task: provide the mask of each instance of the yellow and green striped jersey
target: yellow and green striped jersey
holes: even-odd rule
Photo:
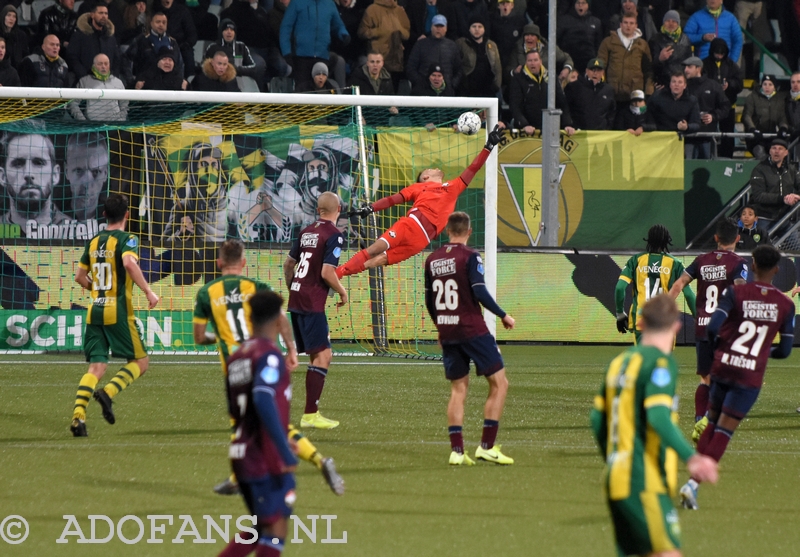
[[[120,230],[104,230],[88,242],[79,263],[79,267],[87,271],[91,284],[91,292],[92,304],[88,311],[87,324],[112,325],[123,322],[134,316],[132,300],[133,281],[126,271],[123,264],[123,255],[130,255],[138,259],[139,244],[136,235]]]
[[[620,273],[619,279],[631,284],[632,302],[629,314],[629,329],[638,331],[636,324],[642,308],[647,300],[659,294],[668,292],[670,288],[684,272],[684,264],[667,253],[650,253],[644,252],[631,257]]]
[[[267,284],[237,275],[224,275],[202,286],[197,294],[192,323],[205,325],[210,322],[217,336],[220,355],[224,370],[226,358],[236,350],[241,343],[250,338],[252,331],[250,316],[250,306],[244,303],[258,291],[272,290]]]
[[[613,360],[605,376],[605,380],[594,402],[594,408],[603,415],[605,422],[605,453],[607,457],[606,478],[608,495],[611,500],[621,500],[642,491],[674,494],[677,481],[678,454],[672,449],[665,446],[661,438],[647,422],[647,409],[657,406],[665,406],[671,409],[672,423],[677,424],[677,398],[675,394],[678,373],[676,361],[653,346],[633,346]]]

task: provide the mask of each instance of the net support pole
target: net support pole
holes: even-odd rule
[[[543,247],[558,247],[559,227],[559,162],[560,140],[560,119],[561,111],[556,109],[550,110],[543,110],[542,147],[542,202],[544,226]]]
[[[385,290],[384,271],[383,267],[376,267],[368,270],[372,324],[373,342],[376,353],[382,353],[388,349],[386,324],[387,320],[385,297]],[[368,203],[372,202],[373,186],[370,182],[370,177],[362,108],[357,104],[356,111],[357,125],[359,144],[361,173],[365,199]],[[366,229],[367,246],[377,240],[377,217],[372,213],[367,219]],[[354,87],[354,94],[360,97],[360,87]]]
[[[484,254],[485,262],[485,285],[490,294],[497,300],[497,208],[498,186],[498,147],[492,150],[485,164],[484,210],[485,218],[484,227],[485,233],[484,238],[485,250]],[[489,105],[486,121],[487,132],[493,129],[499,119],[499,103],[495,98],[495,102]],[[489,311],[484,311],[484,318],[490,333],[496,336],[496,327],[497,317]]]

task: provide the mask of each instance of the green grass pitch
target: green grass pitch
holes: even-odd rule
[[[334,515],[330,537],[340,539],[347,531],[347,544],[322,544],[327,525],[319,519],[315,544],[300,529],[298,544],[287,541],[285,555],[330,557],[615,556],[610,522],[600,489],[602,463],[588,428],[588,413],[605,367],[620,347],[507,347],[503,348],[511,385],[498,440],[517,463],[509,468],[482,463],[472,468],[448,468],[449,446],[444,412],[450,391],[440,363],[419,363],[383,358],[340,359],[333,364],[322,402],[323,413],[342,422],[337,430],[308,433],[321,452],[334,457],[348,487],[345,497],[334,497],[313,467],[301,462],[295,512],[310,529],[309,515]],[[18,514],[30,522],[30,536],[19,546],[0,541],[1,556],[214,556],[225,546],[216,533],[213,544],[196,544],[192,534],[181,544],[172,543],[182,523],[178,515],[190,515],[202,538],[207,537],[204,516],[246,515],[241,498],[217,496],[210,488],[227,475],[227,425],[221,373],[217,363],[167,363],[169,358],[155,356],[149,373],[116,399],[117,425],[105,424],[95,401],[89,406],[89,439],[73,439],[67,431],[77,383],[85,368],[76,354],[58,356],[4,356],[0,368],[0,518]],[[686,555],[795,556],[800,546],[800,435],[798,355],[786,361],[770,361],[764,390],[751,416],[742,424],[722,462],[720,484],[701,488],[699,512],[680,511]],[[115,523],[128,514],[139,517],[146,528],[141,542],[127,546],[117,537],[105,544],[55,543],[68,523],[62,515],[75,515],[84,534],[89,537],[89,515],[108,515]],[[681,428],[688,433],[692,425],[694,348],[677,349],[681,370]],[[464,434],[470,452],[479,443],[486,383],[473,377]],[[174,515],[175,522],[159,535],[162,544],[146,543],[151,534],[147,515]],[[303,411],[303,366],[294,377],[294,419]],[[139,528],[130,520],[121,530],[127,538],[135,537]],[[96,538],[106,537],[109,528],[99,522]]]

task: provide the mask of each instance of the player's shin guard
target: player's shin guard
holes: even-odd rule
[[[86,408],[99,381],[97,377],[89,373],[83,375],[80,381],[76,396],[74,408],[73,419],[86,420]]]
[[[113,398],[123,390],[129,386],[137,379],[141,376],[141,371],[137,363],[130,362],[121,368],[117,375],[103,388],[110,398]]]
[[[258,541],[256,549],[256,557],[279,557],[283,551],[284,545],[284,540],[266,535],[268,536],[262,536]]]
[[[452,426],[452,425],[448,427],[449,436],[451,444],[451,450],[460,454],[464,454],[463,430],[462,426]]]
[[[481,448],[488,450],[494,446],[499,427],[499,421],[486,419],[484,421],[481,443]]]
[[[306,395],[305,414],[313,414],[319,411],[319,401],[323,390],[326,377],[328,370],[317,366],[308,366],[306,377]]]
[[[301,459],[311,463],[321,470],[323,457],[319,453],[314,445],[298,430],[291,424],[289,426],[288,435],[289,439],[294,441],[297,447],[297,456]]]
[[[344,265],[336,269],[337,276],[341,279],[343,277],[363,272],[365,269],[365,262],[370,259],[370,257],[366,249],[360,251],[348,260]]]
[[[710,386],[704,383],[700,383],[697,387],[695,394],[695,420],[696,422],[700,420],[704,417],[707,410],[709,400]]]

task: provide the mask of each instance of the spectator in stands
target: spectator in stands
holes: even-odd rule
[[[776,82],[774,77],[770,75],[764,75],[757,90],[752,92],[746,99],[742,116],[742,122],[747,133],[751,133],[755,136],[747,141],[747,147],[754,157],[763,161],[766,157],[766,153],[771,140],[763,137],[763,133],[779,133],[783,135],[788,133],[788,125],[784,103],[776,93]]]
[[[526,25],[525,15],[514,11],[514,0],[498,0],[496,11],[491,11],[488,29],[488,38],[494,41],[498,46],[504,71],[503,85],[507,86],[511,78],[510,71],[520,63],[512,61],[516,46],[523,34],[523,30]]]
[[[517,41],[514,52],[511,57],[509,66],[511,74],[519,74],[522,70],[525,64],[527,53],[534,50],[540,52],[540,58],[544,67],[549,71],[547,67],[549,57],[548,52],[548,44],[542,37],[538,26],[534,24],[526,24],[523,29],[523,38]],[[556,44],[556,68],[559,81],[566,81],[570,72],[574,67],[573,59],[561,50]]]
[[[635,136],[639,136],[644,132],[656,131],[656,127],[651,114],[647,109],[644,92],[640,90],[634,90],[630,96],[630,102],[629,106],[617,111],[613,129],[628,132]]]
[[[538,129],[542,128],[542,110],[547,108],[548,95],[547,91],[548,71],[544,68],[539,50],[532,50],[527,53],[525,65],[520,73],[514,75],[509,86],[509,104],[514,120],[515,127],[522,129],[526,134],[531,135]],[[573,127],[569,109],[566,99],[560,85],[557,83],[555,88],[556,92],[556,107],[562,109],[561,126],[571,136],[575,131]]]
[[[340,92],[340,87],[337,81],[328,78],[329,72],[327,65],[323,62],[316,62],[310,73],[311,81],[302,82],[294,89],[298,92],[328,94],[336,94]]]
[[[718,37],[724,40],[729,48],[730,57],[733,61],[738,63],[741,53],[743,41],[743,35],[737,19],[734,15],[726,10],[723,5],[723,0],[706,0],[706,6],[693,14],[689,19],[684,29],[695,49],[695,54],[702,59],[708,56],[711,41]]]
[[[466,37],[469,33],[469,22],[474,17],[480,17],[484,22],[488,22],[490,18],[487,3],[482,0],[457,0],[453,2],[452,7],[456,19],[455,23],[456,29],[456,35],[459,37]]]
[[[497,44],[485,38],[485,22],[478,17],[474,17],[470,22],[470,33],[468,37],[456,39],[456,43],[460,48],[462,64],[462,72],[463,76],[457,92],[459,96],[474,97],[496,97],[500,89],[502,82],[502,67]]]
[[[194,47],[198,39],[195,25],[191,14],[186,5],[178,3],[174,0],[155,0],[153,7],[154,11],[161,11],[166,15],[168,22],[167,33],[177,41],[183,62],[183,67],[184,77],[188,77],[195,74]]]
[[[102,100],[72,101],[68,106],[70,114],[77,120],[104,121],[123,121],[127,119],[128,101]],[[111,72],[109,58],[104,54],[98,54],[94,60],[91,73],[78,81],[76,87],[88,89],[119,90],[125,90],[124,85],[120,79],[114,76]]]
[[[591,13],[588,0],[576,0],[568,13],[558,18],[557,29],[557,45],[570,56],[574,62],[574,68],[581,74],[586,69],[588,61],[596,57],[600,44],[603,39],[603,28],[600,20]]]
[[[280,36],[280,49],[284,58],[291,56],[292,74],[296,81],[308,78],[316,62],[323,62],[328,69],[331,62],[330,49],[332,35],[345,44],[349,43],[350,37],[340,17],[333,0],[291,0],[281,23]]]
[[[703,73],[720,84],[729,102],[730,109],[726,117],[719,122],[720,131],[730,133],[735,131],[736,114],[734,108],[739,94],[743,89],[743,85],[740,67],[728,57],[729,50],[725,41],[716,37],[710,44],[709,56],[703,60],[704,65]],[[723,138],[718,148],[718,156],[729,158],[733,156],[734,138]]]
[[[255,44],[247,40],[242,33],[242,24],[232,17],[237,24],[237,36],[249,46],[253,52],[262,56],[267,62],[267,71],[268,77],[288,77],[293,70],[281,54],[279,38],[282,19],[291,0],[274,0],[273,8],[266,15],[266,22],[267,34],[261,33]],[[263,10],[256,8],[250,11],[256,14],[259,21],[259,27],[265,27],[260,22]],[[246,1],[240,1],[234,0],[231,9],[235,6],[247,6]],[[253,26],[252,20],[248,25]],[[222,15],[229,11],[225,10]]]
[[[719,132],[718,123],[727,116],[730,106],[727,98],[722,88],[717,82],[702,75],[703,63],[698,57],[693,56],[688,58],[683,62],[685,75],[687,79],[687,93],[697,99],[701,122],[699,132]],[[687,139],[687,144],[693,144],[691,159],[711,159],[711,139]]]
[[[455,90],[447,81],[446,75],[442,67],[434,64],[429,69],[427,73],[428,77],[426,81],[421,85],[416,86],[412,91],[413,96],[449,97],[456,96]]]
[[[77,12],[78,17],[91,12],[96,5],[101,4],[107,8],[108,14],[108,18],[112,23],[116,32],[117,29],[124,27],[124,22],[123,13],[119,6],[120,2],[119,0],[84,0]]]
[[[446,36],[453,41],[458,38],[457,31],[457,16],[450,0],[409,0],[406,5],[407,11],[411,26],[411,37],[408,45],[412,49],[417,40],[432,37],[432,19],[437,15],[443,16],[448,22],[454,24],[448,26]]]
[[[350,38],[348,45],[335,40],[332,49],[338,55],[343,58],[346,66],[351,71],[364,64],[366,60],[366,43],[358,34],[359,27],[364,15],[366,6],[357,5],[357,0],[334,0],[340,17]]]
[[[185,3],[193,21],[198,40],[205,41],[212,41],[216,39],[218,32],[218,28],[220,21],[216,15],[209,13],[209,7],[211,4],[211,0],[191,0]]]
[[[65,88],[69,87],[69,69],[67,63],[59,56],[60,44],[58,37],[54,35],[47,35],[44,39],[40,49],[35,53],[28,56],[21,63],[19,69],[20,79],[24,87],[42,87]]]
[[[751,205],[746,205],[742,210],[738,221],[739,235],[740,239],[736,247],[736,252],[745,252],[749,253],[758,246],[770,243],[768,232],[759,221],[755,208]]]
[[[444,77],[446,85],[454,91],[458,88],[462,77],[461,58],[459,47],[451,40],[445,37],[447,30],[447,21],[445,17],[439,14],[432,18],[431,37],[418,40],[411,51],[406,68],[406,74],[412,85],[412,89],[426,90],[430,87],[428,70],[433,66],[439,66]]]
[[[643,90],[647,95],[652,94],[654,88],[652,80],[652,59],[648,44],[641,36],[641,32],[636,28],[637,22],[635,15],[626,15],[622,17],[619,29],[610,33],[602,42],[598,51],[598,57],[606,64],[606,78],[615,91],[615,99],[618,104],[618,110],[628,106],[630,99],[630,95],[633,90]]]
[[[665,14],[660,32],[651,40],[649,44],[653,61],[653,71],[655,84],[662,86],[668,86],[670,77],[673,73],[683,71],[682,62],[692,55],[692,45],[687,35],[683,33],[680,24],[680,17],[677,11],[671,10]]]
[[[115,27],[108,17],[108,9],[105,3],[101,1],[93,6],[91,11],[80,16],[76,25],[76,29],[71,38],[67,62],[77,80],[90,73],[95,56],[101,53],[106,54],[110,59],[112,73],[118,76],[127,83],[130,77],[127,65],[123,63],[122,55],[114,36]]]
[[[381,53],[372,51],[368,54],[366,63],[353,71],[350,76],[349,86],[359,86],[361,95],[394,95],[395,93],[390,73],[389,73],[384,64],[384,58]]]
[[[564,92],[567,100],[573,125],[576,129],[589,130],[609,130],[613,129],[616,110],[616,105],[613,88],[603,80],[605,66],[602,60],[595,58],[590,60],[585,70],[585,74],[567,85]]]
[[[800,136],[800,72],[795,71],[790,78],[790,90],[786,98],[786,115],[787,123],[793,140]]]
[[[686,76],[682,73],[676,73],[671,76],[669,87],[661,88],[652,95],[648,103],[648,111],[651,112],[658,131],[674,131],[680,133],[693,133],[699,131],[701,123],[697,99],[686,91],[687,85]],[[685,143],[685,153],[688,158],[694,147],[690,145]]]
[[[410,38],[410,21],[403,7],[398,5],[397,0],[377,0],[366,8],[358,29],[358,35],[368,42],[370,50],[381,53],[384,59],[385,69],[392,75],[393,84],[396,90],[400,79],[404,77],[404,50],[403,42]]]
[[[66,52],[68,48],[70,38],[75,30],[78,17],[74,10],[75,0],[57,0],[55,4],[42,10],[38,18],[38,36],[42,42],[45,36],[52,34],[58,37],[61,45],[61,56],[66,58]]]
[[[148,33],[137,36],[124,55],[131,61],[133,74],[138,75],[155,66],[157,61],[157,54],[161,48],[169,48],[176,52],[176,59],[179,71],[183,71],[183,64],[178,41],[167,34],[168,18],[163,12],[156,12],[150,20]]]
[[[642,38],[649,42],[659,33],[650,14],[649,6],[645,5],[640,10],[638,7],[638,0],[621,0],[621,7],[619,13],[613,15],[609,20],[609,31],[616,31],[620,26],[622,17],[626,15],[635,14],[637,21],[637,27],[642,34]]]
[[[196,75],[191,84],[191,89],[195,91],[220,92],[241,92],[236,79],[237,72],[235,66],[229,62],[228,56],[224,49],[219,45],[215,45],[205,53],[211,55],[203,61],[200,74]]]
[[[788,145],[786,141],[778,138],[771,141],[769,151],[769,157],[762,161],[753,169],[750,179],[751,190],[750,195],[750,203],[754,206],[760,225],[768,230],[792,208],[800,199],[800,175],[796,166],[788,160]]]
[[[186,80],[183,77],[183,73],[178,70],[175,60],[180,53],[166,47],[162,47],[159,51],[156,67],[148,69],[142,74],[136,76],[135,88],[147,90],[186,90],[188,85]]]
[[[149,33],[150,25],[150,21],[152,14],[148,3],[144,0],[129,0],[123,14],[123,28],[117,31],[117,38],[120,45],[129,44],[141,35],[145,35]]]
[[[3,7],[0,11],[0,34],[6,41],[6,56],[9,60],[12,66],[19,69],[19,65],[22,61],[29,53],[28,35],[18,27],[18,10],[10,4]]]
[[[253,78],[261,89],[264,84],[264,76],[266,68],[263,61],[256,62],[251,54],[247,45],[241,41],[237,40],[237,28],[235,22],[229,19],[224,19],[220,22],[219,31],[219,35],[216,42],[209,45],[204,56],[206,59],[211,57],[211,53],[215,51],[215,47],[220,46],[228,56],[229,61],[235,66],[237,74]]]
[[[17,70],[10,65],[10,61],[6,56],[6,43],[4,38],[0,37],[0,86],[6,86],[17,87],[22,85]]]

